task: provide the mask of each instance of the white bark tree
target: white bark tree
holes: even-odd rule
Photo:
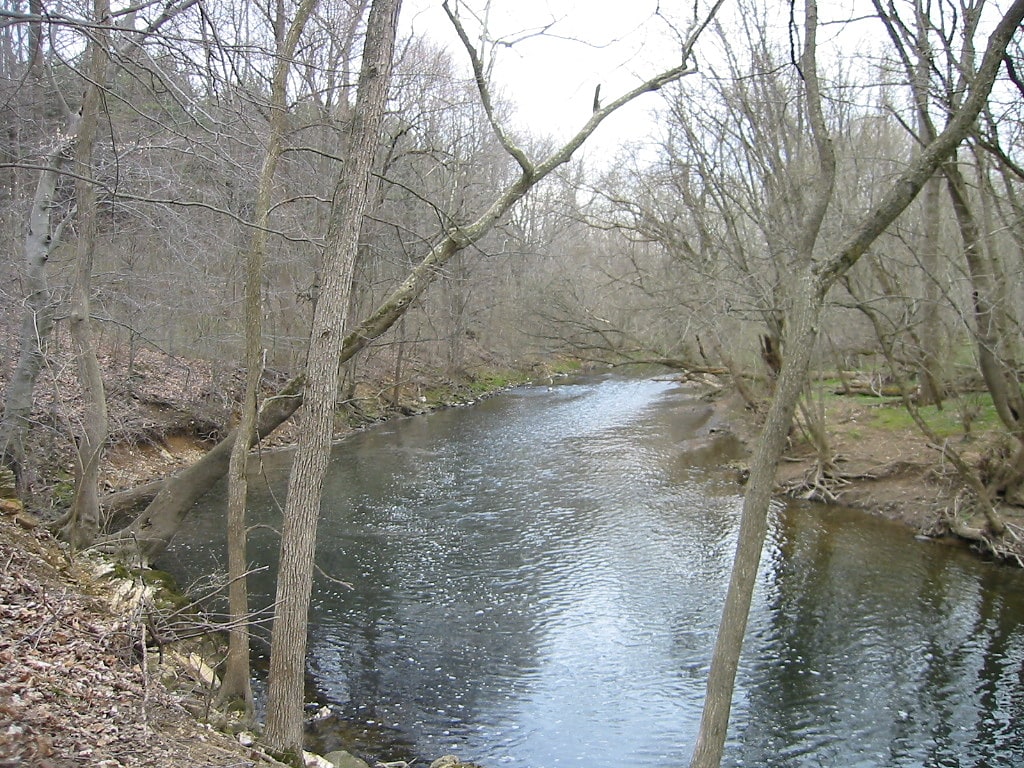
[[[98,223],[97,197],[95,188],[89,179],[93,166],[93,154],[101,115],[103,95],[109,75],[110,35],[111,16],[109,0],[94,0],[94,25],[87,55],[85,92],[73,132],[77,136],[73,168],[76,178],[75,190],[78,230],[75,260],[75,275],[71,294],[70,329],[84,403],[81,429],[76,439],[75,494],[61,533],[74,547],[90,545],[101,527],[98,491],[100,464],[108,431],[106,397],[92,326],[91,305],[92,277],[96,247]]]

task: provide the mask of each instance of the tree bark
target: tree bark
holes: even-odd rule
[[[270,103],[270,130],[256,194],[255,222],[246,259],[245,300],[245,359],[246,381],[236,439],[232,447],[229,463],[227,538],[228,560],[228,609],[231,619],[225,669],[218,695],[218,702],[223,703],[236,699],[243,703],[246,718],[252,718],[254,707],[250,663],[249,609],[246,574],[248,570],[246,517],[248,457],[250,445],[253,441],[258,414],[258,393],[264,367],[262,363],[262,277],[274,177],[282,148],[282,141],[287,125],[287,81],[297,44],[318,0],[303,0],[290,26],[284,31],[285,16],[283,7],[279,4],[276,21],[276,37],[279,47],[272,84]]]
[[[265,738],[269,747],[280,754],[301,753],[303,724],[303,699],[309,601],[312,587],[316,533],[324,477],[328,466],[339,377],[338,367],[362,220],[370,195],[371,173],[380,139],[387,98],[401,0],[373,0],[369,14],[346,167],[336,189],[323,266],[323,283],[314,314],[307,364],[308,380],[302,413],[303,424],[290,475],[282,529],[276,599],[276,613],[272,631]]]
[[[55,247],[60,243],[63,223],[53,224],[50,213],[59,177],[68,160],[73,142],[66,138],[51,152],[46,162],[46,169],[40,172],[29,216],[23,249],[25,265],[26,298],[19,338],[19,358],[5,394],[3,415],[0,421],[0,460],[14,470],[22,491],[26,490],[25,440],[29,429],[35,383],[44,363],[44,350],[54,325],[54,305],[47,277],[46,265]]]
[[[110,12],[109,0],[94,0],[95,27],[89,49],[87,84],[80,111],[74,169],[77,177],[75,186],[78,226],[75,277],[71,295],[70,330],[84,403],[81,431],[77,439],[76,486],[71,508],[60,535],[75,547],[84,547],[92,544],[100,528],[100,510],[98,492],[100,464],[108,431],[105,391],[92,331],[91,304],[91,284],[98,226],[98,211],[95,188],[89,180],[93,165],[93,155],[100,113],[102,92],[107,79]]]

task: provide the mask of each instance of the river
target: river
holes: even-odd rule
[[[465,408],[394,421],[357,434],[337,445],[325,492],[318,547],[319,566],[353,588],[319,577],[311,611],[309,670],[315,696],[337,713],[317,735],[315,747],[366,750],[382,761],[454,753],[490,768],[547,768],[553,766],[661,768],[686,765],[695,739],[707,671],[737,534],[741,490],[724,466],[741,448],[715,431],[710,408],[674,382],[605,377],[514,390]],[[918,541],[903,527],[845,509],[809,504],[780,504],[774,509],[737,683],[725,765],[763,767],[1024,766],[1024,573],[976,559],[958,548]],[[224,492],[205,498],[163,564],[186,581],[222,563]],[[253,480],[252,522],[278,527],[289,455],[273,452]],[[264,528],[254,532],[249,556],[271,568],[251,581],[254,606],[272,599],[276,536]]]

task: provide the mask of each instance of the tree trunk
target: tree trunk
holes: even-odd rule
[[[159,555],[167,546],[181,525],[191,507],[217,483],[229,470],[231,454],[238,430],[232,430],[218,444],[192,465],[165,480],[144,512],[129,525],[101,542],[101,548],[124,559],[144,563]],[[261,407],[255,433],[250,439],[250,447],[258,440],[265,438],[294,414],[302,403],[306,375],[300,375],[289,382]]]
[[[1009,364],[1006,352],[1012,332],[1004,322],[1007,308],[1000,306],[1001,288],[1008,280],[988,254],[969,201],[967,187],[955,157],[944,166],[948,188],[960,232],[971,283],[977,356],[980,370],[998,416],[1016,443],[1015,454],[990,482],[992,493],[1005,495],[1014,501],[1024,481],[1024,397],[1014,364]],[[998,524],[994,533],[1002,534]]]
[[[941,180],[936,173],[925,185],[921,195],[923,228],[918,249],[921,269],[924,275],[923,303],[920,314],[920,331],[913,335],[917,341],[919,359],[918,372],[920,404],[941,406],[945,393],[942,359],[943,338],[939,308],[943,293],[939,283],[940,263],[940,204]],[[918,114],[919,140],[924,147],[935,140],[935,128],[929,116],[929,87],[933,54],[929,41],[930,28],[921,1],[915,3],[915,21],[917,39],[915,47],[917,56],[912,86]]]
[[[246,516],[248,456],[256,428],[258,391],[264,368],[262,361],[262,278],[273,183],[287,121],[286,85],[296,47],[317,0],[303,0],[288,31],[284,32],[285,11],[279,5],[277,18],[279,50],[274,73],[270,104],[270,134],[261,170],[255,205],[255,223],[246,262],[245,301],[245,355],[246,383],[239,422],[229,461],[228,518],[227,542],[228,552],[228,600],[231,625],[228,650],[218,700],[221,704],[236,699],[243,703],[246,718],[250,718],[255,710],[251,682],[249,628],[246,620],[249,614],[246,574],[248,570]]]
[[[45,170],[40,172],[30,212],[24,246],[26,296],[19,340],[19,358],[5,394],[3,415],[0,421],[0,460],[14,470],[21,490],[26,491],[25,441],[29,427],[35,384],[44,362],[44,350],[54,325],[54,304],[47,278],[46,265],[53,251],[61,241],[63,222],[53,226],[50,214],[58,179],[67,160],[72,144],[72,140],[64,140],[48,157]]]
[[[836,166],[835,153],[823,117],[816,60],[817,4],[810,0],[805,4],[804,43],[800,64],[805,86],[808,120],[814,141],[818,174],[809,186],[806,212],[796,239],[796,270],[785,324],[785,348],[769,411],[758,442],[747,483],[736,553],[708,678],[706,699],[691,768],[718,768],[723,754],[737,670],[767,525],[770,500],[775,487],[776,468],[783,451],[799,398],[806,384],[806,375],[815,344],[826,290],[821,290],[812,271],[814,249],[833,194]]]
[[[722,758],[730,714],[734,685],[767,526],[770,501],[774,490],[777,463],[782,454],[798,400],[806,382],[806,374],[816,337],[816,328],[822,304],[815,299],[813,278],[807,273],[794,293],[794,308],[788,317],[785,355],[766,420],[757,443],[746,488],[736,553],[710,668],[702,717],[691,768],[717,768]]]
[[[303,426],[290,475],[283,522],[269,674],[265,740],[272,750],[290,755],[302,752],[303,698],[309,600],[312,586],[316,534],[324,476],[328,465],[339,376],[338,367],[362,220],[368,202],[372,168],[379,143],[390,80],[396,31],[401,0],[374,0],[370,9],[346,167],[336,189],[323,267],[323,284],[314,315],[307,365],[308,381],[302,412]]]
[[[60,535],[76,547],[85,547],[92,544],[100,528],[100,511],[98,493],[100,465],[108,430],[105,391],[93,336],[90,304],[91,282],[98,228],[98,211],[95,186],[88,180],[93,166],[93,154],[101,104],[101,94],[107,79],[110,12],[109,0],[94,0],[94,13],[96,26],[91,40],[87,84],[80,111],[74,170],[77,176],[75,188],[79,230],[77,243],[75,277],[71,295],[70,330],[84,404],[81,431],[77,439],[76,488],[69,514]]]

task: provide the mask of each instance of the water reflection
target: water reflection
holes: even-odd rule
[[[1016,766],[1024,764],[1024,745],[1015,725],[1024,697],[1020,684],[1024,645],[1019,619],[1024,614],[1019,575],[974,560],[961,552],[908,543],[902,528],[837,509],[790,507],[776,529],[776,563],[766,587],[766,609],[755,629],[757,658],[745,672],[748,693],[747,723],[738,739],[736,764],[762,763],[767,754],[774,766],[815,766],[823,764],[866,766]],[[997,705],[989,692],[1003,700]]]
[[[473,407],[395,422],[353,437],[338,447],[326,491],[318,556],[321,567],[355,586],[349,591],[323,579],[316,586],[310,641],[310,670],[320,697],[332,703],[347,724],[327,747],[372,745],[373,756],[387,760],[454,752],[490,766],[661,766],[686,763],[696,733],[708,662],[732,557],[740,500],[725,464],[739,448],[727,439],[708,446],[704,437],[714,428],[711,410],[671,382],[607,380],[516,391]],[[1023,764],[1022,737],[1013,730],[1022,706],[1022,577],[935,546],[915,546],[906,531],[842,512],[807,505],[776,509],[738,684],[728,766],[907,765],[1001,766]],[[178,572],[209,567],[210,543],[221,539],[223,499],[214,498],[172,553]],[[253,501],[272,523],[288,462],[274,456],[265,471],[271,485]],[[252,556],[274,567],[273,537],[260,533]],[[269,577],[253,584],[254,600],[269,603],[274,587]]]

